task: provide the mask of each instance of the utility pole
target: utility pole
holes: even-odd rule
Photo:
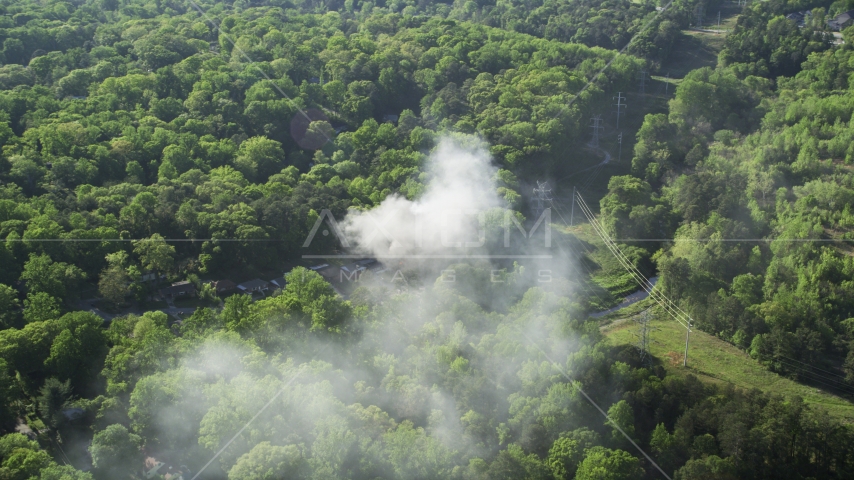
[[[689,339],[690,331],[691,333],[690,326],[692,324],[689,324],[689,328],[686,331],[685,356],[684,354],[683,365],[683,367],[687,367],[688,351]]]
[[[621,112],[621,108],[627,107],[626,106],[626,104],[622,102],[625,100],[625,97],[622,97],[621,92],[618,92],[618,96],[613,98],[617,98],[617,103],[615,104],[617,107],[617,116],[616,127],[618,131],[619,129],[619,121]]]
[[[599,148],[599,133],[605,128],[601,124],[601,115],[598,114],[591,118],[593,125],[591,125],[593,132],[590,144],[593,148]]]
[[[640,71],[639,78],[639,92],[642,96],[643,95],[645,94],[645,90],[646,82],[647,72],[644,68]]]
[[[537,187],[533,191],[535,196],[534,200],[536,201],[536,217],[539,218],[542,214],[544,209],[543,202],[552,200],[550,197],[551,190],[546,187],[548,187],[547,182],[542,182],[537,181]]]
[[[574,223],[574,210],[575,200],[576,188],[577,187],[573,186],[572,203],[571,210],[570,227],[572,227]]]

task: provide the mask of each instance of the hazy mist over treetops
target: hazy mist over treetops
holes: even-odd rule
[[[601,0],[314,1],[0,0],[0,480],[549,479],[854,479],[854,0]]]

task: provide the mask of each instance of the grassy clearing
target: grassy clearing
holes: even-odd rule
[[[650,348],[652,354],[670,373],[683,375],[691,373],[705,381],[721,384],[730,384],[743,389],[758,388],[766,392],[781,395],[802,397],[806,403],[823,408],[833,416],[849,423],[854,423],[854,404],[842,398],[809,386],[803,385],[769,371],[738,348],[711,335],[695,330],[691,334],[687,369],[682,367],[685,339],[685,329],[672,320],[653,320],[652,325],[656,328],[651,337],[654,341]],[[636,341],[633,333],[635,323],[630,321],[615,321],[610,325],[603,327],[603,332],[614,345],[632,344]]]
[[[576,226],[563,230],[571,234],[577,239],[577,250],[584,253],[584,263],[589,274],[592,282],[608,292],[616,298],[618,303],[620,299],[639,290],[639,286],[632,275],[627,272],[620,262],[616,259],[581,213],[579,208],[576,208]],[[598,210],[598,201],[595,206],[591,200],[586,200],[591,209]],[[644,272],[646,276],[651,276],[651,272]],[[625,253],[625,247],[621,247]]]
[[[677,83],[689,72],[699,68],[716,66],[718,55],[725,45],[725,33],[715,33],[692,30],[684,30],[682,34],[682,38],[677,41],[668,59],[662,66],[660,70],[661,78],[653,77],[657,80],[662,79],[668,72],[671,81]],[[733,31],[742,8],[734,4],[725,4],[720,7],[721,21],[720,27],[717,23],[717,11],[709,12],[703,22],[703,28],[724,31]]]
[[[714,67],[717,63],[717,55],[723,47],[725,37],[721,34],[692,31],[683,31],[681,39],[677,40],[676,46],[667,61],[662,65],[660,73],[669,73],[670,79],[680,79],[693,70],[704,67]]]
[[[734,29],[739,15],[743,8],[734,3],[727,3],[721,6],[721,23],[720,28],[730,31]]]

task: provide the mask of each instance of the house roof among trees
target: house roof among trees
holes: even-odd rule
[[[196,288],[191,282],[187,281],[182,281],[180,282],[176,282],[169,286],[161,289],[160,292],[163,295],[176,295],[184,293],[190,293],[195,292]]]
[[[249,291],[260,289],[268,288],[270,282],[260,279],[256,278],[242,283],[238,285],[238,288],[245,290],[251,290]]]
[[[211,284],[217,292],[227,291],[235,289],[238,285],[236,283],[228,279],[221,279],[223,280],[212,281]]]

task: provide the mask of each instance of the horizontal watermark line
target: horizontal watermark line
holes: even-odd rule
[[[37,239],[22,238],[4,239],[0,238],[0,243],[31,242],[127,242],[150,241],[179,242],[203,242],[207,241],[216,242],[281,242],[292,241],[288,239],[250,239],[228,238],[192,238],[188,239],[174,238],[157,239],[145,238],[131,238],[125,239],[117,238],[71,238]],[[817,242],[822,243],[854,242],[854,239],[799,239],[777,238],[707,238],[703,239],[683,238],[614,238],[614,242],[712,242],[716,241],[725,242]]]
[[[445,255],[420,255],[416,254],[412,255],[395,255],[391,254],[383,255],[376,255],[372,254],[358,255],[340,254],[342,255],[302,255],[301,258],[306,259],[330,259],[334,258],[347,259],[363,259],[367,257],[376,258],[403,259],[551,259],[555,257],[551,255],[491,255],[487,254],[481,255],[469,255],[461,254],[455,255],[451,254]]]
[[[772,242],[776,241],[783,242],[824,242],[828,243],[845,242],[854,242],[854,239],[802,239],[780,238],[705,238],[701,239],[687,238],[614,238],[613,242],[714,242],[718,241],[723,242]]]
[[[15,239],[0,239],[0,242],[14,243],[15,242],[129,242],[148,241],[181,242],[200,242],[204,241],[225,242],[283,242],[287,239],[255,239],[215,238],[170,239],[133,238],[128,239],[104,238],[69,238],[47,239],[37,239],[17,238]]]
[[[22,238],[4,239],[0,238],[0,243],[31,242],[133,242],[146,241],[183,242],[203,242],[207,241],[214,242],[264,242],[269,243],[291,241],[287,239],[249,239],[227,238],[192,238],[188,239],[174,238],[157,239],[145,238],[130,238],[126,239],[116,238],[71,238],[37,239]],[[806,242],[829,243],[854,242],[854,239],[800,239],[778,238],[707,238],[703,239],[683,238],[614,238],[614,242],[743,242]]]

